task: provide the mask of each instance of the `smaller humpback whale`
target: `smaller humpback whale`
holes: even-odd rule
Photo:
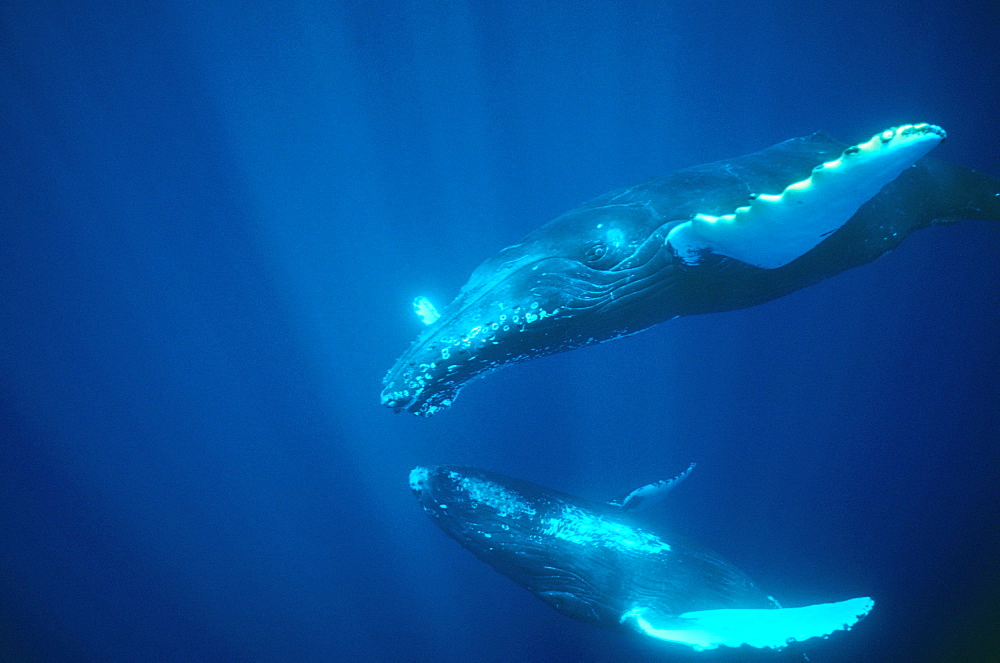
[[[628,513],[642,498],[659,497],[692,469],[674,480],[643,487],[610,504],[596,504],[527,482],[467,466],[443,466],[413,469],[408,481],[423,509],[436,524],[484,562],[509,577],[561,613],[582,621],[616,631],[636,631],[651,638],[701,651],[723,647],[773,649],[851,629],[874,605],[872,598],[864,597],[794,608],[782,608],[743,573],[717,555],[682,540],[635,524]]]
[[[926,123],[890,128],[850,148],[823,133],[792,139],[753,154],[685,169],[600,197],[553,220],[477,267],[454,301],[439,312],[425,297],[418,298],[414,308],[426,327],[383,379],[382,403],[390,408],[426,416],[450,406],[460,389],[470,381],[506,365],[625,336],[679,316],[735,310],[772,300],[874,259],[897,246],[912,230],[974,218],[1000,221],[1000,180],[923,156],[946,136],[941,128]]]

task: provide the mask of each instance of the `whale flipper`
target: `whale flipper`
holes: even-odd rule
[[[641,632],[653,638],[685,645],[697,651],[726,647],[747,646],[762,649],[780,649],[791,643],[818,637],[826,637],[837,631],[848,630],[869,613],[875,602],[867,596],[834,603],[818,604],[796,608],[764,609],[725,609],[693,611],[677,615],[658,615],[647,609],[638,606],[622,615],[621,623],[631,623]]]
[[[720,216],[698,213],[690,220],[675,227],[666,240],[683,263],[697,264],[707,252],[724,255],[761,268],[774,269],[785,265],[809,251],[851,219],[859,209],[887,185],[944,139],[945,133],[939,126],[918,123],[889,129],[860,144],[846,149],[835,159],[816,166],[808,178],[788,185],[777,194],[759,193],[746,205]]]
[[[690,474],[692,470],[696,467],[696,463],[692,463],[682,473],[670,479],[666,479],[642,486],[624,495],[615,498],[606,503],[610,506],[619,508],[623,510],[641,510],[660,500]]]

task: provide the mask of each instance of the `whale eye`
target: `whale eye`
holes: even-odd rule
[[[585,249],[584,259],[587,264],[593,264],[598,262],[608,253],[608,249],[606,245],[600,242],[593,242]]]

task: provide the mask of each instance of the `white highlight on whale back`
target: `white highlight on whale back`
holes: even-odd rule
[[[475,505],[481,504],[494,510],[498,517],[511,517],[532,516],[536,515],[536,510],[516,492],[508,489],[498,483],[473,477],[463,476],[456,472],[450,472],[449,476],[458,483],[459,487],[464,490],[469,501]]]
[[[685,645],[697,651],[726,647],[747,646],[760,649],[780,649],[791,643],[818,637],[827,637],[837,631],[848,630],[873,609],[874,601],[867,596],[834,603],[819,604],[797,608],[753,609],[724,609],[686,612],[678,616],[661,616],[644,607],[636,607],[622,615],[621,623],[632,622],[637,629],[653,638]]]
[[[689,264],[697,264],[706,252],[728,256],[759,267],[771,269],[785,265],[812,249],[827,236],[841,227],[871,198],[945,138],[944,129],[928,123],[896,127],[877,134],[867,141],[847,149],[837,159],[818,165],[807,179],[791,184],[777,194],[761,193],[748,204],[722,216],[697,214],[690,220],[675,227],[668,235],[667,241],[681,260]]]
[[[670,551],[670,546],[658,537],[648,532],[608,519],[596,514],[571,505],[565,505],[559,517],[546,518],[541,524],[546,528],[540,532],[543,537],[551,537],[586,546],[600,546],[617,550],[652,554]]]

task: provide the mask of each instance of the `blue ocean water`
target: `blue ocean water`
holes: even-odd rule
[[[0,285],[0,658],[12,661],[627,661],[688,660],[650,642],[596,629],[558,614],[463,550],[425,518],[406,485],[411,466],[468,463],[599,501],[698,463],[698,469],[651,518],[725,555],[787,606],[873,595],[877,607],[854,631],[805,648],[813,661],[987,661],[998,649],[1000,409],[1000,233],[983,220],[921,231],[879,260],[782,299],[743,311],[680,319],[634,337],[512,367],[468,387],[450,410],[430,419],[395,414],[379,405],[380,378],[419,330],[410,302],[419,294],[446,303],[478,263],[556,215],[612,188],[821,130],[855,143],[888,126],[917,121],[940,123],[951,136],[934,155],[1000,176],[996,123],[1000,14],[990,3],[872,2],[264,2],[67,3],[13,0],[0,7]]]

